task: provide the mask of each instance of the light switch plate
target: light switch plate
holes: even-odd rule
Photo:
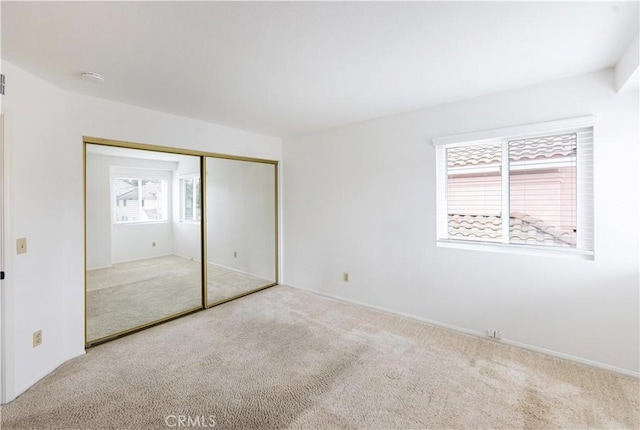
[[[17,254],[23,254],[27,252],[27,239],[25,238],[20,238],[18,239],[17,240]]]

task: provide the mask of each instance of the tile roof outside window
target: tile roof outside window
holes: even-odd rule
[[[504,193],[502,179],[504,165],[502,159],[504,144],[509,156],[509,206],[510,210],[508,243],[565,247],[576,247],[576,168],[577,138],[575,133],[512,140],[505,142],[446,148],[447,179],[448,239],[503,243],[502,213]]]

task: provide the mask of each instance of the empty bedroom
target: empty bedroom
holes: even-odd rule
[[[640,429],[640,2],[473,2],[85,1],[1,1],[0,104],[0,238],[0,428],[5,429],[583,429]]]

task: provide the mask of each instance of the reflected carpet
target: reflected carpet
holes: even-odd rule
[[[87,271],[87,339],[91,340],[98,339],[174,315],[195,308],[201,307],[201,266],[198,262],[173,255],[115,264],[109,268]],[[257,289],[271,283],[270,281],[215,265],[208,264],[208,303],[213,304]]]

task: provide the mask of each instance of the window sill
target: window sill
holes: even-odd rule
[[[152,221],[142,221],[120,222],[116,222],[112,224],[115,226],[123,226],[142,225],[163,224],[169,223],[169,221],[167,220],[156,220]]]
[[[471,242],[451,240],[437,240],[437,247],[501,253],[559,258],[565,258],[583,260],[594,260],[594,252],[576,249],[556,248],[537,246],[506,244],[482,242]]]

